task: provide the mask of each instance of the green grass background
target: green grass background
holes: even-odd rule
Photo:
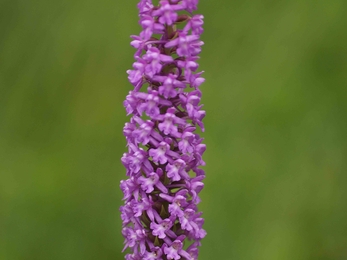
[[[202,85],[203,99],[207,113],[204,136],[208,148],[205,154],[207,178],[200,208],[204,211],[205,225],[208,235],[204,240],[199,259],[248,260],[347,260],[347,39],[347,0],[341,0],[200,0],[199,11],[205,15],[204,45],[200,63],[207,81]],[[129,35],[139,33],[136,0],[61,0],[57,1],[37,0],[0,0],[0,260],[84,260],[123,259],[120,215],[118,209],[122,202],[119,181],[126,176],[120,158],[126,149],[122,128],[127,119],[122,103],[131,86],[127,81],[126,70],[132,66],[134,49],[129,45]]]

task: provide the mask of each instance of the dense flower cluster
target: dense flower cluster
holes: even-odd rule
[[[200,200],[198,194],[202,190],[205,173],[199,167],[205,165],[202,156],[206,148],[202,138],[195,132],[197,127],[204,131],[202,120],[205,115],[200,104],[201,94],[199,87],[204,80],[201,76],[202,72],[197,72],[198,66],[197,61],[203,42],[199,39],[202,32],[203,16],[191,14],[197,8],[198,0],[161,0],[156,5],[150,0],[141,0],[138,6],[142,31],[139,36],[133,36],[131,44],[136,50],[133,70],[128,70],[128,77],[134,88],[127,96],[124,105],[128,115],[132,115],[130,122],[126,123],[123,132],[127,140],[128,152],[123,155],[122,159],[128,179],[121,181],[120,186],[124,194],[124,205],[120,208],[123,225],[122,233],[125,238],[125,249],[130,248],[131,252],[124,257],[128,260],[156,260],[181,259],[192,260],[197,259],[200,240],[207,234],[202,227],[204,221],[197,207]]]

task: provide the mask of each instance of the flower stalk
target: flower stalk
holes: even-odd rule
[[[202,156],[206,148],[202,138],[196,132],[198,126],[204,132],[203,120],[205,113],[200,103],[201,95],[200,86],[204,81],[199,70],[197,61],[203,43],[200,39],[203,29],[203,16],[192,14],[197,8],[198,0],[162,0],[156,5],[150,0],[142,0],[138,3],[140,23],[142,30],[139,36],[132,36],[131,44],[135,49],[133,69],[127,71],[129,81],[135,88],[128,94],[124,103],[127,113],[132,119],[124,125],[123,133],[126,138],[128,150],[121,159],[126,169],[127,179],[121,181],[120,187],[123,192],[124,205],[120,208],[123,224],[122,233],[125,239],[124,252],[128,247],[130,251],[124,258],[128,260],[157,260],[180,259],[193,260],[198,258],[198,249],[206,233],[202,227],[204,220],[197,206],[201,200],[198,195],[204,186],[205,172],[200,167],[205,165]]]

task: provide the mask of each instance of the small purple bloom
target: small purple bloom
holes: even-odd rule
[[[194,15],[190,20],[184,29],[184,31],[187,31],[191,29],[193,34],[199,35],[202,34],[203,30],[202,26],[203,24],[203,18],[205,18],[201,15]]]
[[[157,236],[162,239],[166,237],[166,233],[164,232],[170,231],[170,229],[173,225],[172,221],[170,219],[167,219],[163,220],[158,224],[154,222],[153,221],[150,225],[151,230],[152,228],[152,234],[155,236]]]
[[[138,103],[138,99],[132,95],[133,92],[131,90],[127,96],[126,95],[126,99],[123,103],[124,107],[126,108],[127,114],[128,115],[132,114],[136,110]]]
[[[143,260],[158,260],[163,258],[161,257],[163,253],[161,248],[159,247],[155,247],[151,249],[151,252],[146,252],[144,256],[143,255]]]
[[[152,121],[148,120],[146,121],[141,123],[140,127],[137,129],[131,128],[132,132],[132,136],[135,138],[138,143],[143,143],[141,144],[146,145],[150,140],[151,134],[153,130],[154,124]]]
[[[167,172],[167,176],[173,180],[174,181],[178,181],[182,178],[188,180],[189,178],[189,176],[185,171],[186,164],[184,160],[180,159],[178,159],[172,164],[168,164],[166,167]]]
[[[140,36],[144,38],[145,40],[149,40],[154,33],[160,33],[164,31],[164,26],[158,23],[156,23],[154,19],[149,15],[144,15],[141,20],[140,23],[143,28],[143,30],[140,34]]]
[[[173,259],[177,260],[181,258],[181,255],[180,257],[179,253],[183,246],[182,242],[180,240],[176,240],[170,245],[172,246],[168,247],[167,246],[164,248],[164,252],[167,256],[168,259]]]
[[[185,7],[188,10],[186,11],[192,12],[192,11],[197,9],[198,0],[183,0],[183,3]]]
[[[127,179],[121,181],[120,186],[123,193],[124,205],[120,207],[121,217],[123,224],[122,233],[125,239],[123,251],[127,249],[126,260],[153,260],[174,259],[197,260],[199,247],[207,232],[202,228],[204,221],[198,208],[200,200],[199,195],[204,186],[205,171],[200,168],[205,165],[202,157],[206,147],[202,139],[196,132],[197,127],[204,131],[203,120],[205,113],[200,102],[202,97],[199,87],[204,81],[202,71],[198,71],[199,66],[198,61],[203,43],[200,39],[204,16],[191,13],[197,9],[198,0],[160,0],[158,4],[153,4],[152,0],[138,0],[139,22],[142,29],[140,35],[132,35],[131,46],[136,49],[134,56],[135,60],[131,69],[127,71],[129,81],[133,86],[123,104],[127,114],[132,118],[124,125],[123,133],[126,139],[128,151],[123,154],[121,160],[126,170]],[[187,249],[183,246],[187,240],[191,242]],[[176,26],[179,22],[183,26]]]
[[[190,153],[191,153],[194,151],[193,142],[195,139],[195,134],[191,132],[196,129],[194,128],[186,128],[183,133],[182,136],[181,140],[179,141],[178,146],[181,152],[185,154]]]
[[[169,42],[164,47],[168,48],[176,46],[177,48],[177,54],[182,57],[186,57],[195,56],[199,54],[201,50],[200,46],[202,46],[203,42],[199,40],[199,35],[188,35],[187,36],[185,32],[181,32],[183,33],[180,33],[179,37]]]
[[[173,216],[177,216],[178,217],[184,215],[182,207],[186,206],[188,203],[187,204],[187,199],[186,197],[182,195],[177,195],[179,196],[175,196],[172,202],[169,206],[169,211]]]
[[[159,22],[164,25],[171,25],[175,22],[177,18],[177,13],[174,11],[177,10],[174,5],[170,5],[169,1],[165,0],[161,0],[160,3],[161,7],[157,10],[152,13],[152,15],[157,16],[159,16]]]
[[[128,224],[132,221],[134,216],[131,204],[129,201],[128,203],[127,203],[123,206],[121,206],[121,218],[123,222],[124,223]]]
[[[168,161],[166,160],[168,160],[166,155],[166,151],[170,149],[170,146],[164,141],[160,143],[157,149],[153,149],[153,148],[149,150],[149,154],[153,159],[154,162],[164,164]]]
[[[166,135],[172,134],[175,137],[180,137],[180,135],[178,133],[178,129],[177,125],[184,125],[186,124],[185,120],[182,119],[176,116],[175,113],[176,109],[172,107],[173,108],[169,108],[164,116],[160,116],[156,118],[162,121],[158,126],[159,130],[163,132]]]
[[[173,61],[173,58],[170,56],[162,54],[161,53],[159,49],[155,47],[151,47],[143,57],[143,58],[147,63],[146,67],[145,68],[145,74],[150,77],[152,77],[161,71],[162,67],[163,67],[163,63],[169,63]]]
[[[142,114],[142,112],[146,112],[147,115],[151,117],[154,117],[160,114],[159,108],[158,106],[159,102],[159,98],[157,92],[158,91],[152,91],[150,94],[144,95],[143,94],[138,96],[146,96],[145,100],[146,102],[139,105],[139,109],[141,116]]]
[[[153,77],[153,79],[159,82],[162,82],[162,84],[159,88],[159,94],[163,95],[166,98],[172,98],[176,97],[177,93],[176,88],[185,88],[185,84],[178,80],[177,79],[178,76],[173,74],[170,74],[166,76],[157,76]]]
[[[142,190],[146,192],[146,193],[150,193],[154,190],[154,186],[156,186],[161,192],[166,193],[167,193],[168,190],[167,189],[159,180],[159,179],[162,174],[162,170],[159,168],[158,167],[157,172],[151,172],[148,176],[148,178],[141,176],[138,178],[139,183],[141,186]]]
[[[135,217],[137,217],[141,216],[143,211],[150,209],[151,209],[152,205],[151,201],[146,197],[144,197],[140,200],[142,201],[137,201],[133,203],[133,212]]]

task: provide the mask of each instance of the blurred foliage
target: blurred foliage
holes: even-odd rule
[[[200,1],[199,12],[205,15],[204,47],[200,63],[207,81],[202,87],[204,104],[207,111],[205,139],[208,147],[205,157],[207,177],[200,208],[204,211],[205,225],[208,235],[203,241],[200,259],[271,260],[303,259],[312,260],[347,260],[347,173],[347,33],[346,0],[234,0]],[[122,128],[127,119],[122,103],[131,86],[127,81],[126,70],[132,66],[134,50],[129,45],[129,35],[138,33],[136,1],[103,0],[99,1],[64,0],[56,1],[0,0],[0,260],[69,260],[122,259],[121,223],[118,209],[122,202],[119,181],[126,176],[120,158],[126,149]]]

